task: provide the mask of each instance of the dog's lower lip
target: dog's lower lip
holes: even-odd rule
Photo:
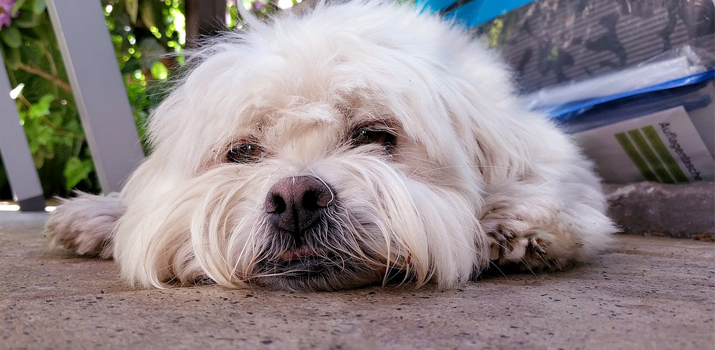
[[[302,258],[311,256],[316,255],[316,251],[312,248],[305,246],[303,246],[298,248],[294,249],[287,250],[282,253],[279,258],[279,261],[284,262],[288,262],[301,259]]]

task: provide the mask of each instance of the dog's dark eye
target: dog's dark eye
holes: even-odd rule
[[[367,125],[369,126],[364,126],[357,129],[353,132],[351,137],[353,146],[356,147],[369,144],[378,144],[388,148],[394,147],[396,136],[389,130],[387,130],[385,126],[379,125]]]
[[[264,156],[264,152],[262,148],[258,145],[254,143],[247,143],[249,142],[239,144],[230,149],[227,155],[227,161],[234,163],[254,163],[260,161]]]

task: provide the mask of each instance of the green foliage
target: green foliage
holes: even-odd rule
[[[45,0],[18,0],[13,9],[14,18],[11,26],[0,29],[0,47],[12,86],[21,90],[16,99],[21,122],[26,132],[30,149],[46,195],[65,195],[73,188],[96,193],[100,191],[94,168],[54,33],[47,13]],[[167,80],[174,69],[180,65],[184,42],[183,14],[178,0],[103,0],[102,5],[119,64],[140,135],[144,140],[144,126],[147,117],[160,101],[162,94],[158,93],[158,83]],[[0,196],[8,197],[7,180],[0,165]]]
[[[148,116],[161,101],[166,81],[183,62],[182,54],[185,43],[185,34],[183,8],[178,0],[118,0],[110,1],[104,0],[103,2],[107,24],[114,45],[118,63],[123,76],[128,96],[141,139],[145,141],[145,125]]]
[[[260,18],[265,18],[281,10],[277,5],[278,0],[234,0],[227,2],[227,12],[229,16],[227,26],[228,29],[234,29],[238,27],[240,18],[236,1],[241,1],[245,8],[249,9],[249,10]],[[293,5],[299,3],[295,0],[292,0]]]
[[[72,157],[67,161],[63,174],[66,180],[66,186],[70,188],[74,187],[78,183],[84,179],[90,174],[93,169],[93,165],[91,160],[86,158],[81,160],[79,157]]]
[[[77,117],[77,113],[61,59],[60,54],[46,10],[45,0],[18,0],[13,9],[15,16],[10,27],[0,29],[0,47],[12,86],[21,91],[16,99],[21,123],[26,131],[34,162],[39,171],[45,191],[49,194],[65,190],[61,179],[48,179],[47,174],[54,173],[52,168],[64,166],[69,158],[79,155],[84,145],[84,135]],[[95,189],[94,182],[88,179],[83,185],[83,189]],[[0,189],[0,193],[8,192]]]

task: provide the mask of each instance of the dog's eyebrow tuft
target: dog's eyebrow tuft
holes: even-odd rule
[[[347,120],[353,119],[354,117],[354,111],[352,107],[343,105],[340,105],[336,107],[337,111]]]

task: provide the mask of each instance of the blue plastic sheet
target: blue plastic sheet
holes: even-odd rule
[[[472,0],[461,3],[454,0],[416,0],[417,6],[424,6],[424,8],[435,12],[445,12],[445,18],[455,19],[459,23],[464,24],[467,28],[471,28],[488,21],[519,7],[534,1],[535,0],[503,0],[499,1],[493,0]]]

